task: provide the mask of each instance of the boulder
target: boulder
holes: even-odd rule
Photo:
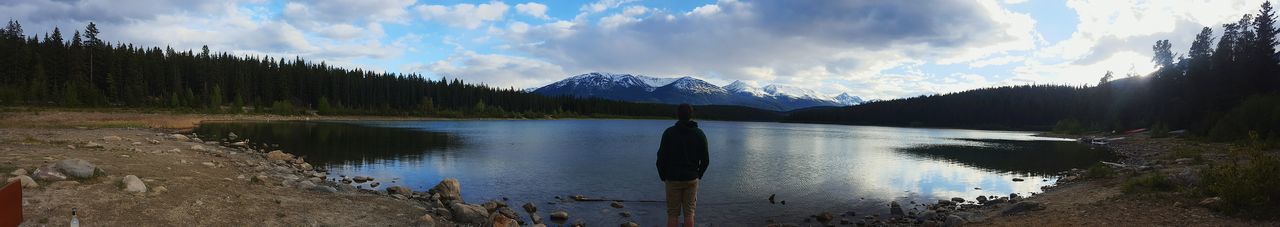
[[[67,176],[54,168],[52,164],[48,166],[42,167],[37,169],[32,173],[31,177],[37,180],[46,181],[60,181],[67,180]]]
[[[278,160],[283,161],[287,161],[293,159],[294,156],[290,154],[284,153],[285,152],[279,150],[275,150],[268,153],[266,156],[269,161],[276,161]]]
[[[11,172],[10,174],[16,176],[24,176],[28,174],[27,170],[20,168]]]
[[[478,224],[484,223],[489,216],[489,214],[483,206],[460,203],[454,203],[449,207],[453,215],[453,220],[459,223]]]
[[[894,216],[900,216],[904,215],[903,209],[902,208],[898,202],[894,201],[893,200],[890,204],[890,214]]]
[[[979,196],[974,199],[979,203],[986,203],[988,200],[986,196]]]
[[[14,177],[8,179],[7,182],[11,182],[18,181],[22,188],[34,188],[39,187],[39,185],[35,180],[28,176],[23,175],[21,176]]]
[[[821,223],[826,224],[830,223],[834,218],[833,214],[829,212],[823,212],[823,213],[816,215],[816,220]]]
[[[1011,200],[1021,200],[1022,198],[1021,196],[1016,193],[1011,193],[1008,198]]]
[[[1043,210],[1044,208],[1040,203],[1031,201],[1021,201],[1023,202],[1018,202],[1003,211],[1002,210],[1002,214],[1007,215],[1016,214],[1029,211],[1039,210]]]
[[[312,170],[314,169],[312,165],[308,163],[303,163],[299,164],[299,169],[306,171]]]
[[[964,198],[958,197],[955,197],[951,198],[951,201],[958,203],[964,203],[966,200]]]
[[[506,216],[507,218],[516,219],[519,217],[514,210],[509,207],[502,207],[497,209],[497,213]]]
[[[456,179],[452,178],[446,178],[433,187],[428,191],[434,194],[440,194],[441,198],[440,199],[444,201],[455,201],[453,200],[461,201],[460,190],[460,183]]]
[[[550,217],[554,220],[562,220],[560,221],[566,220],[569,218],[569,214],[565,211],[555,211],[550,214]]]
[[[408,196],[412,195],[413,191],[410,189],[406,187],[402,186],[391,186],[386,189],[387,192],[391,194],[397,194],[401,195]]]
[[[234,140],[238,139],[238,135],[237,135],[233,132],[229,132],[227,136],[228,139],[230,140]]]
[[[142,180],[137,177],[133,175],[128,175],[123,178],[122,183],[125,186],[124,191],[134,193],[143,193],[147,191],[146,187]]]
[[[944,226],[949,227],[954,227],[963,226],[967,221],[964,219],[956,215],[948,215],[944,223]]]
[[[490,221],[491,219],[491,226],[496,227],[518,227],[520,226],[517,221],[504,215],[496,214],[491,214]]]
[[[531,213],[535,213],[537,210],[537,206],[530,202],[523,205],[522,207],[526,212]]]
[[[435,218],[429,214],[425,214],[421,216],[416,220],[415,226],[420,227],[433,227],[436,225],[435,220]]]
[[[93,164],[87,161],[80,159],[65,159],[67,160],[62,160],[55,163],[54,167],[61,171],[63,173],[71,177],[80,178],[89,178],[93,176],[97,167]]]

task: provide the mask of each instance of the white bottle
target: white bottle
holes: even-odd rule
[[[80,223],[76,214],[77,210],[78,209],[74,208],[72,210],[72,215],[70,221],[70,226],[73,227],[79,227]]]

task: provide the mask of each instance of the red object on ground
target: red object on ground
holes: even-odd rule
[[[1148,128],[1138,128],[1140,129],[1135,129],[1123,132],[1126,134],[1131,134],[1140,133],[1148,130],[1146,129]]]
[[[0,188],[0,226],[18,226],[23,220],[22,193],[22,189],[20,181],[14,181],[9,183],[2,188]]]

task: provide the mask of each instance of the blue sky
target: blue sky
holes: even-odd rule
[[[532,88],[574,75],[590,72],[634,73],[660,77],[695,76],[723,86],[737,79],[758,85],[779,84],[808,88],[832,95],[844,92],[872,99],[885,99],[1015,84],[1089,84],[1107,72],[1142,74],[1155,70],[1150,62],[1150,47],[1157,39],[1171,39],[1177,52],[1184,52],[1196,32],[1206,26],[1219,30],[1221,24],[1237,20],[1243,14],[1256,12],[1261,0],[949,0],[907,1],[795,1],[767,0],[671,1],[631,0],[522,1],[324,0],[308,1],[262,0],[217,1],[107,0],[15,0],[0,4],[0,14],[22,22],[29,35],[42,34],[59,25],[66,35],[92,21],[100,25],[105,40],[189,49],[207,45],[214,50],[246,55],[297,56],[336,65],[381,71],[419,74],[433,78],[448,77],[503,87]]]

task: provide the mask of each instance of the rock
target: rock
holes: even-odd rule
[[[71,177],[80,178],[89,178],[93,176],[97,167],[93,164],[87,161],[80,159],[65,159],[67,160],[62,160],[55,163],[53,166],[65,174]]]
[[[72,145],[71,146],[70,144],[65,146],[69,149],[76,149],[76,146]]]
[[[69,178],[59,171],[54,168],[52,164],[48,166],[42,167],[37,169],[32,173],[31,177],[37,180],[46,181],[61,181],[66,180]]]
[[[1021,182],[1025,180],[1021,178],[1020,178],[1013,178],[1012,181],[1017,182]]]
[[[25,176],[28,174],[27,170],[20,168],[11,172],[10,174],[16,176]]]
[[[951,198],[951,201],[958,203],[964,203],[965,201],[965,199],[960,197],[955,197]]]
[[[191,138],[191,141],[198,143],[204,143],[204,141],[200,140],[202,139],[196,138]]]
[[[207,152],[211,150],[201,145],[194,145],[190,147],[190,150],[196,151]]]
[[[433,227],[436,225],[434,217],[429,214],[424,214],[417,219],[415,225],[419,227]]]
[[[450,207],[451,211],[453,214],[453,220],[459,223],[480,224],[484,223],[489,216],[488,212],[486,211],[484,207],[477,205],[473,205],[461,203],[452,203]]]
[[[1008,208],[1003,211],[1002,210],[1002,214],[1007,215],[1015,214],[1024,212],[1028,211],[1041,210],[1045,208],[1039,203],[1031,201],[1023,201],[1014,204]]]
[[[956,204],[952,201],[948,200],[939,200],[938,199],[937,204],[947,206],[951,205],[955,205]]]
[[[491,226],[496,227],[520,227],[517,221],[511,218],[504,215],[498,214],[491,214],[490,221],[491,219]]]
[[[252,178],[251,177],[251,182],[258,183],[262,183],[264,184],[270,180],[268,176],[264,175],[258,175]]]
[[[904,215],[903,209],[902,208],[898,202],[894,201],[893,200],[890,204],[890,214],[896,216],[900,216]]]
[[[992,199],[987,201],[984,205],[990,205],[999,204],[1003,203],[1008,202],[1009,199],[1006,197],[999,197],[1001,198]]]
[[[1179,158],[1175,160],[1175,163],[1180,164],[1188,164],[1193,162],[1195,160],[1191,158]]]
[[[313,188],[317,186],[316,184],[310,181],[299,181],[297,187],[298,189],[307,190]]]
[[[1011,193],[1009,196],[1009,199],[1012,200],[1021,200],[1022,198],[1021,196],[1015,193]]]
[[[269,161],[278,161],[276,160],[285,161],[291,160],[295,157],[293,155],[285,153],[284,152],[279,150],[275,150],[268,153],[266,156]]]
[[[168,190],[166,187],[162,186],[158,186],[154,188],[153,187],[152,191],[157,194],[167,192]]]
[[[610,203],[610,206],[614,208],[624,208],[624,206],[621,202],[615,201],[614,201]]]
[[[39,185],[35,180],[28,176],[23,175],[21,176],[14,177],[8,179],[7,182],[11,182],[18,181],[22,188],[34,188],[39,187]]]
[[[238,139],[238,135],[237,135],[233,132],[229,132],[227,136],[228,139],[230,140],[234,140]]]
[[[370,188],[375,188],[381,185],[380,184],[379,182],[373,182],[369,184]]]
[[[816,220],[821,223],[826,224],[830,222],[834,219],[834,216],[829,212],[823,212],[823,213],[816,215]]]
[[[188,136],[180,134],[172,134],[170,137],[175,140],[182,141],[187,141],[191,139]]]
[[[133,175],[128,175],[123,178],[122,182],[125,187],[124,191],[134,193],[143,193],[147,191],[145,184],[137,177]]]
[[[104,135],[103,140],[108,141],[121,141],[124,139],[118,136],[105,136]]]
[[[528,213],[533,213],[537,212],[537,206],[530,202],[525,204],[521,207]]]
[[[509,207],[504,206],[497,209],[497,213],[505,216],[512,219],[517,219],[519,216],[515,211]]]
[[[948,215],[946,219],[944,225],[944,226],[951,227],[963,226],[966,222],[966,220],[956,215]]]
[[[586,221],[580,218],[577,219],[576,218],[570,226],[573,227],[586,227]]]
[[[499,205],[497,201],[489,201],[482,204],[480,205],[485,208],[485,210],[491,213],[495,212],[500,206]]]
[[[321,192],[335,193],[338,192],[338,189],[328,186],[314,186],[316,187],[312,187],[311,190]]]
[[[550,217],[554,220],[562,220],[560,221],[566,220],[569,218],[569,214],[565,211],[555,211],[550,214]]]
[[[154,144],[159,144],[160,142],[160,141],[152,139],[148,139],[150,138],[146,139],[149,143]]]
[[[248,145],[249,144],[245,141],[239,141],[241,142],[236,142],[228,144],[232,147],[247,147]]]
[[[1211,198],[1206,198],[1200,201],[1199,204],[1199,205],[1206,206],[1212,206],[1218,204],[1221,200],[1221,198],[1219,197],[1209,197]]]
[[[299,164],[299,169],[306,171],[313,170],[313,166],[311,164],[307,163],[301,163],[303,164]],[[357,182],[359,182],[358,179]]]
[[[938,213],[932,210],[928,210],[924,212],[917,216],[917,220],[920,221],[925,221],[934,220],[938,218]]]
[[[357,183],[361,183],[369,181],[369,180],[367,177],[363,176],[357,176],[351,179]]]
[[[94,142],[88,142],[83,145],[82,146],[82,147],[87,148],[98,148],[100,149],[105,147],[103,146],[105,145]]]
[[[402,186],[391,186],[386,189],[387,192],[391,194],[398,194],[408,196],[412,195],[413,191],[410,189],[406,187]]]
[[[986,203],[988,200],[986,196],[979,196],[974,199],[979,203]]]
[[[446,201],[452,201],[456,200],[461,201],[460,190],[460,184],[456,179],[452,178],[445,178],[428,191],[435,194],[440,194],[441,200]]]
[[[202,162],[201,164],[208,167],[216,167],[216,164],[212,162]]]
[[[639,227],[639,225],[638,224],[634,222],[629,221],[627,222],[623,223],[619,226],[624,227]]]

